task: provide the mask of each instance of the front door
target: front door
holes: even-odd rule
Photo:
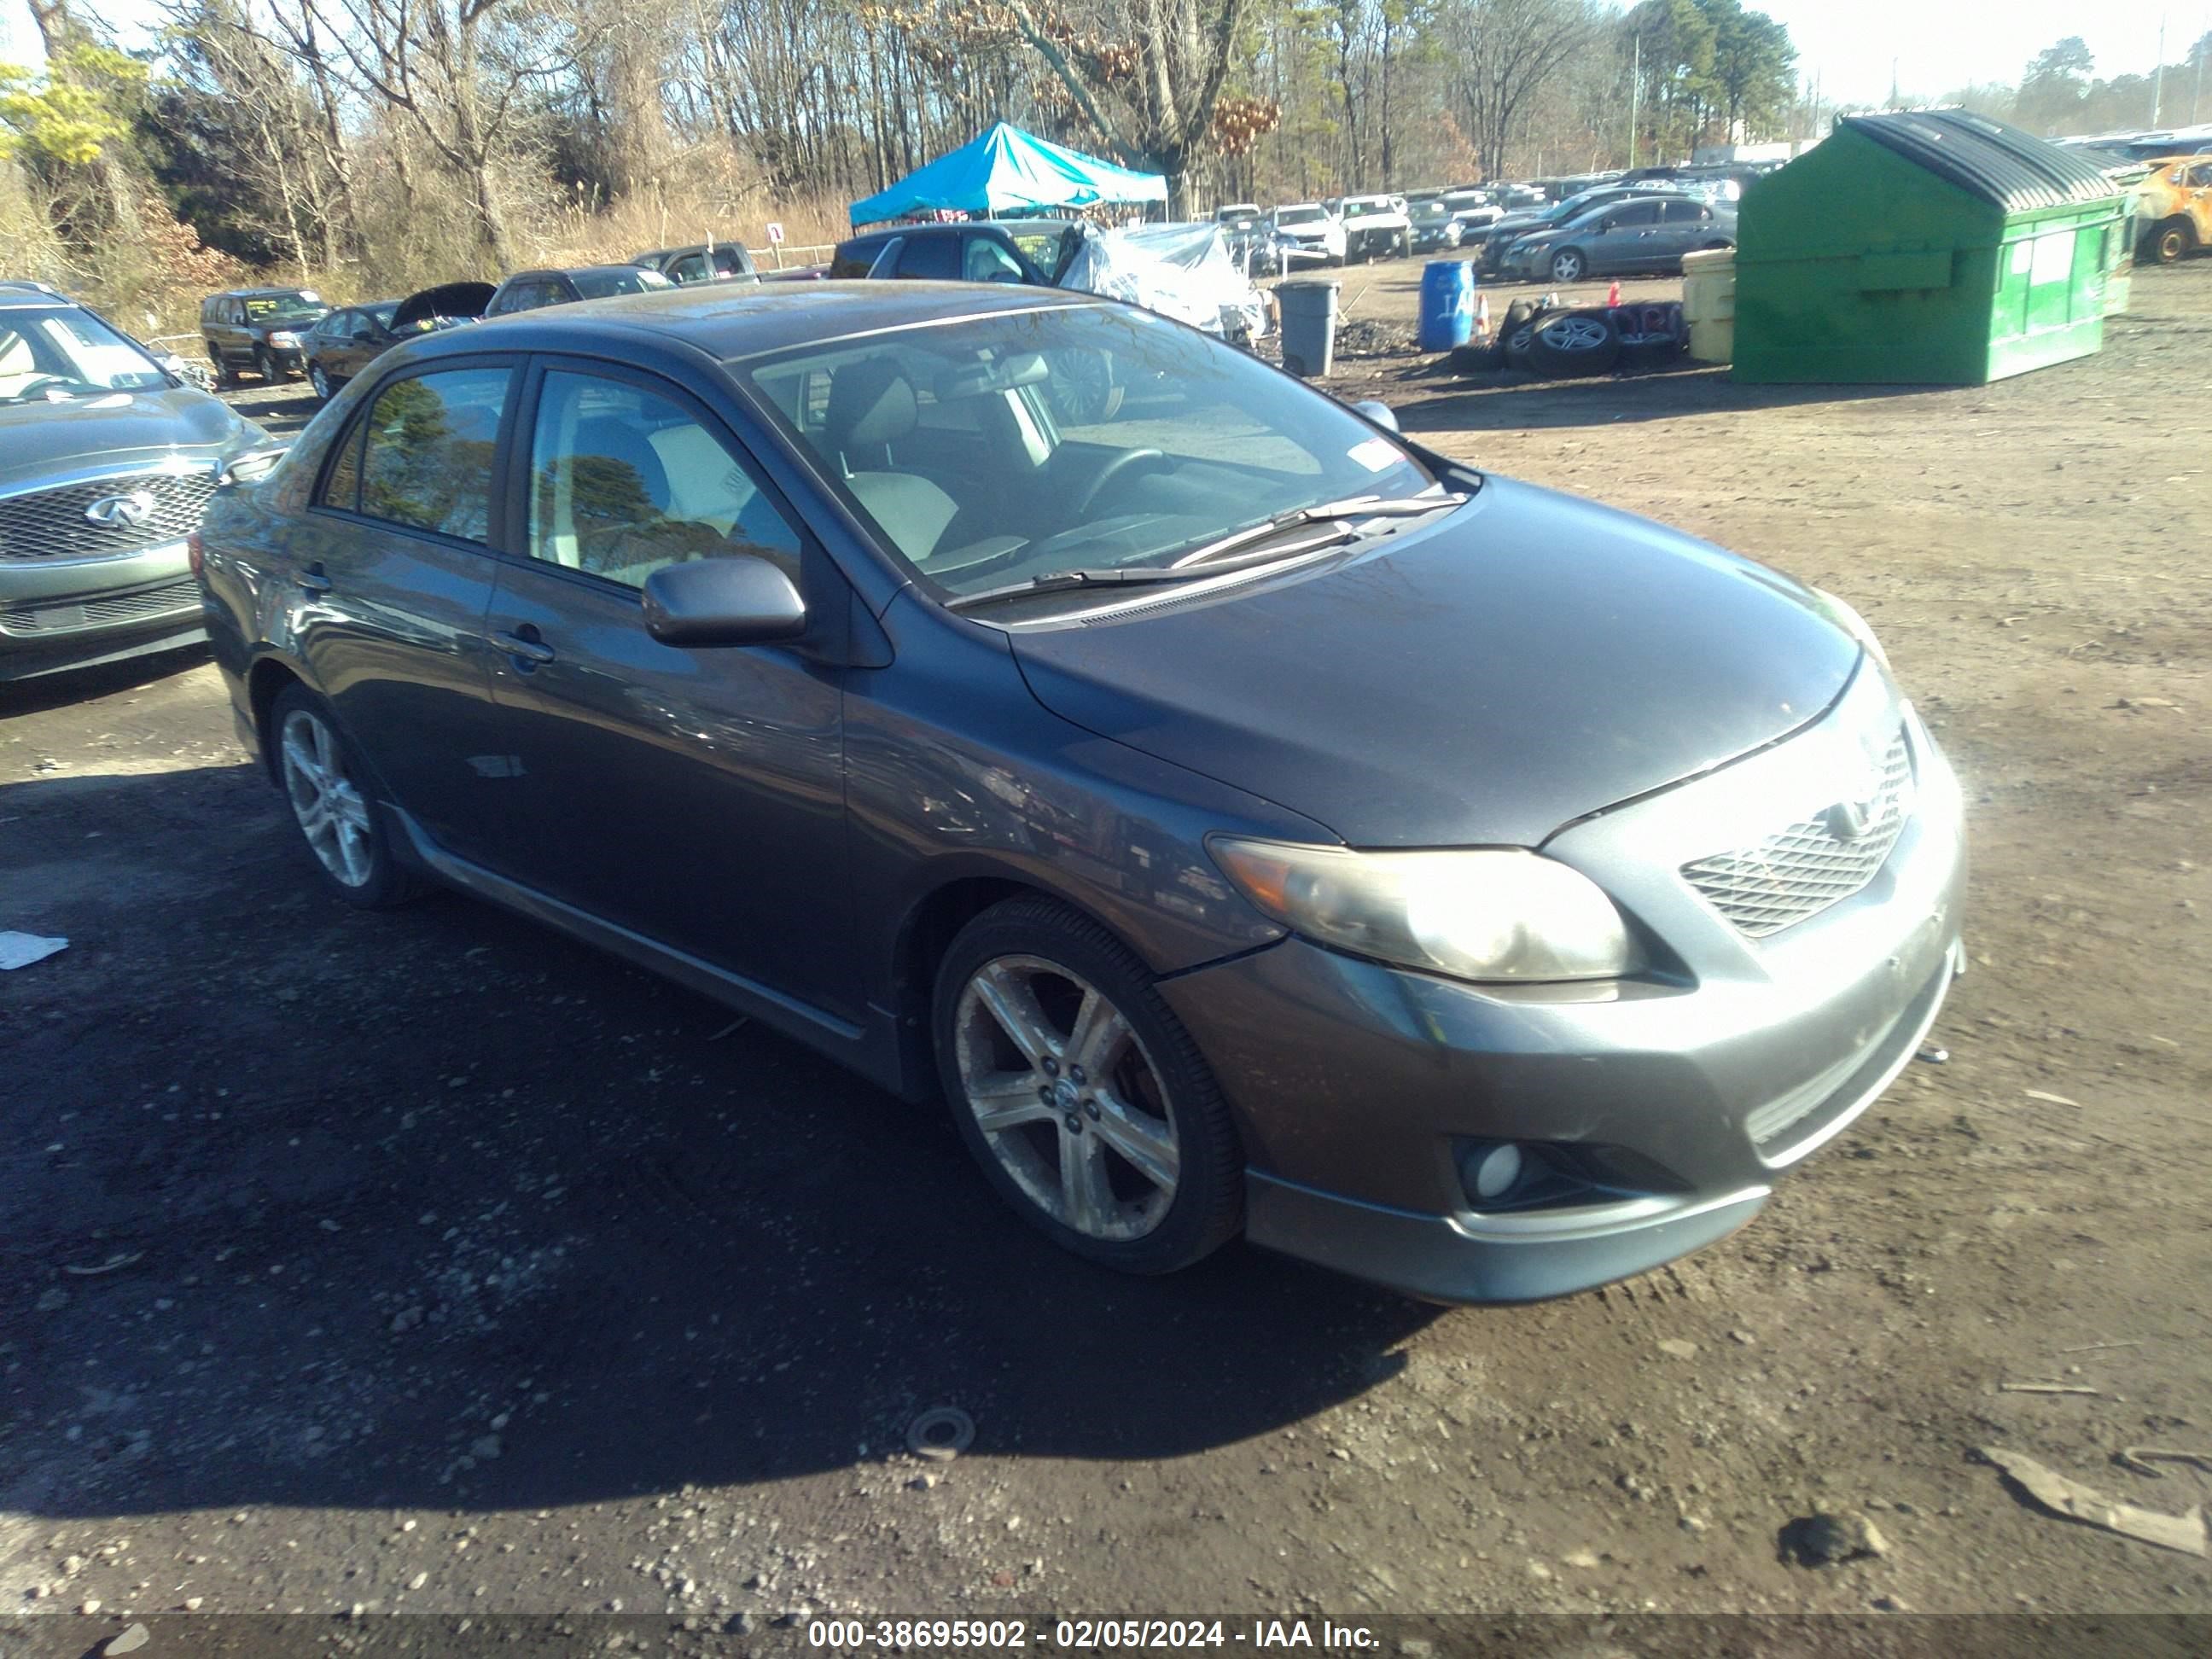
[[[492,656],[484,628],[497,566],[489,551],[497,505],[492,487],[496,447],[519,371],[511,361],[475,359],[388,381],[355,419],[330,459],[283,579],[301,592],[293,613],[299,651],[312,677],[391,798],[446,848],[477,858],[496,841],[507,781],[496,741],[499,717],[490,701]]]
[[[1646,268],[1650,254],[1651,240],[1656,234],[1661,204],[1657,200],[1628,201],[1612,210],[1602,222],[1603,230],[1589,242],[1592,274],[1607,274]]]
[[[502,656],[493,678],[520,787],[512,868],[516,878],[591,913],[819,1008],[857,1012],[846,896],[841,669],[816,659],[805,638],[791,645],[684,649],[653,641],[641,622],[641,588],[652,572],[674,562],[748,552],[771,558],[792,574],[817,620],[836,625],[849,591],[767,489],[749,457],[712,414],[672,385],[648,376],[581,365],[549,368],[539,379],[529,428],[515,443],[516,465],[526,467],[522,521],[493,600],[489,629]]]

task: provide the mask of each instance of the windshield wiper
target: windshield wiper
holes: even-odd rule
[[[1010,599],[1066,590],[1182,583],[1206,580],[1250,567],[1279,562],[1351,539],[1354,532],[1348,526],[1328,523],[1297,543],[1213,562],[1203,568],[1182,568],[1179,565],[1079,568],[1049,573],[1014,584],[956,597],[945,602],[945,609],[959,611]]]
[[[1471,497],[1462,494],[1444,493],[1407,497],[1377,497],[1354,498],[1316,504],[1279,514],[1270,520],[1224,536],[1181,556],[1166,569],[1173,571],[1218,560],[1223,556],[1301,526],[1387,516],[1414,516],[1462,505]]]

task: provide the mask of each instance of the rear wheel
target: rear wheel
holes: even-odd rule
[[[306,845],[329,885],[348,902],[363,908],[382,908],[406,902],[420,890],[413,874],[398,863],[361,768],[322,702],[296,683],[278,694],[271,708],[270,720],[280,781]]]
[[[959,1131],[996,1191],[1031,1224],[1073,1253],[1128,1273],[1163,1274],[1194,1263],[1234,1235],[1241,1226],[1243,1158],[1224,1103],[1194,1042],[1158,995],[1141,963],[1103,927],[1047,899],[1021,897],[993,907],[961,930],[939,967],[932,1026],[940,1078]]]
[[[322,365],[317,362],[311,366],[309,372],[310,382],[314,393],[319,401],[328,402],[333,394],[333,388]]]

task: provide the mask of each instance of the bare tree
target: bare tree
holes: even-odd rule
[[[1444,15],[1454,61],[1456,99],[1486,176],[1504,176],[1510,137],[1539,92],[1596,37],[1596,18],[1588,0],[1457,0]]]

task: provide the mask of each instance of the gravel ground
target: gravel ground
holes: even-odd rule
[[[0,706],[0,927],[68,935],[65,952],[0,979],[0,1633],[51,1611],[94,1641],[124,1615],[165,1610],[687,1613],[714,1622],[821,1611],[2212,1611],[2205,1563],[2049,1516],[1976,1455],[2003,1445],[2148,1509],[2185,1510],[2212,1478],[2180,1464],[2150,1480],[2111,1461],[2125,1446],[2212,1447],[2208,1174],[2205,685],[2212,590],[2197,531],[2211,515],[2212,262],[2145,272],[2103,356],[1989,387],[1942,392],[1737,388],[1712,371],[1553,386],[1449,381],[1425,358],[1351,363],[1333,390],[1390,399],[1408,430],[1453,453],[1678,523],[1839,591],[1867,611],[1966,776],[1975,829],[1972,960],[1937,1032],[1949,1063],[1918,1066],[1741,1235],[1654,1276],[1544,1306],[1439,1312],[1239,1247],[1167,1283],[1113,1279],[1054,1253],[998,1207],[939,1114],[909,1109],[697,998],[503,914],[453,896],[368,916],[319,893],[273,793],[235,750],[215,671],[190,655],[14,690]],[[1827,1511],[1874,1524],[1878,1553],[1802,1565],[1806,1521]],[[943,1404],[973,1416],[973,1447],[944,1464],[906,1449],[914,1416]],[[279,428],[304,410],[283,388],[234,395]]]

